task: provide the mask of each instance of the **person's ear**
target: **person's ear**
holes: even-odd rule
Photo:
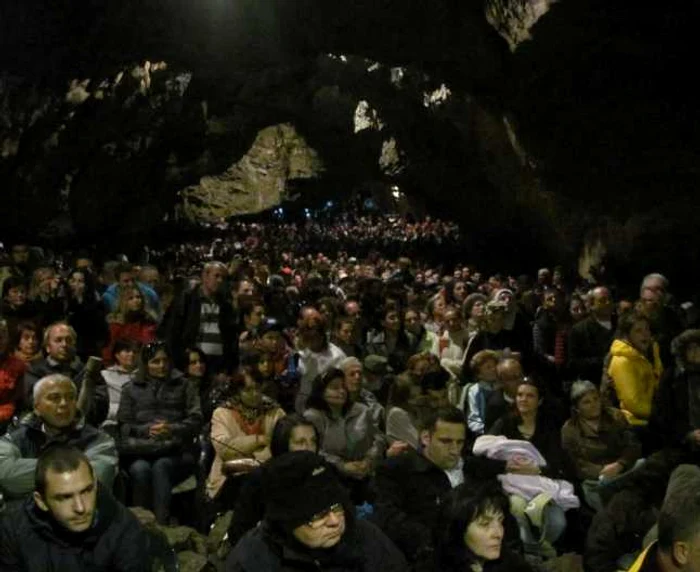
[[[431,440],[430,436],[430,432],[427,430],[423,430],[420,434],[420,441],[422,445],[424,448],[428,446],[429,446]]]
[[[34,490],[33,494],[33,498],[35,502],[35,503],[39,508],[40,510],[44,512],[48,512],[49,511],[49,507],[48,506],[45,502],[40,493]]]
[[[690,548],[687,542],[681,541],[673,542],[672,555],[675,564],[679,567],[684,567],[688,563],[689,559],[690,552]]]

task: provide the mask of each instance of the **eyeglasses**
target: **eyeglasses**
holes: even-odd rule
[[[305,524],[313,529],[317,529],[323,526],[326,522],[329,516],[332,514],[339,516],[344,514],[344,508],[342,504],[336,503],[326,510],[315,515]]]

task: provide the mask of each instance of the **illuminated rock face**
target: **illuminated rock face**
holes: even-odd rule
[[[485,14],[488,21],[508,43],[511,50],[515,51],[520,44],[532,37],[530,31],[540,18],[546,14],[549,9],[557,0],[486,0],[485,5]]]
[[[181,212],[190,221],[213,222],[236,215],[255,213],[277,206],[286,197],[290,181],[318,177],[323,171],[323,165],[317,154],[289,123],[263,128],[258,134],[251,148],[241,159],[220,175],[203,177],[198,184],[187,188],[181,192]]]

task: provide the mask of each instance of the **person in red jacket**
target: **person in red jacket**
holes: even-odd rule
[[[109,342],[103,352],[103,358],[106,363],[111,363],[114,343],[119,339],[130,340],[145,345],[156,340],[157,317],[146,305],[143,295],[137,287],[121,288],[116,311],[109,314],[107,318],[109,325]]]
[[[10,352],[9,333],[7,324],[4,320],[0,320],[0,432],[4,433],[11,422],[12,418],[16,411],[19,411],[22,394],[25,365],[21,360],[17,358]]]

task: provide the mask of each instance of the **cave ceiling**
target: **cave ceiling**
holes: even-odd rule
[[[71,80],[112,77],[134,64],[165,61],[169,70],[193,73],[186,101],[176,110],[161,100],[166,126],[178,123],[195,144],[161,149],[147,160],[163,165],[175,156],[191,166],[164,167],[159,183],[171,197],[176,187],[196,184],[196,177],[225,172],[250,149],[260,128],[294,122],[310,145],[320,151],[329,178],[382,176],[379,157],[389,150],[407,158],[408,169],[391,171],[388,175],[425,194],[432,184],[447,188],[442,207],[450,206],[465,183],[490,192],[501,204],[509,192],[524,199],[510,208],[555,209],[560,198],[593,213],[625,217],[628,211],[645,212],[663,202],[680,204],[686,213],[694,206],[698,175],[698,108],[695,89],[697,4],[675,0],[654,6],[607,1],[487,0],[483,2],[456,0],[355,0],[347,3],[322,0],[93,0],[78,3],[66,0],[3,2],[0,11],[0,77],[21,78],[36,88],[64,93]],[[352,115],[365,88],[371,105],[390,128],[353,133]],[[408,96],[396,97],[388,80],[381,84],[356,67],[377,62],[388,78],[392,69],[405,69]],[[225,139],[226,154],[198,146],[217,122],[233,121],[237,142]],[[430,116],[421,110],[419,92],[442,87],[450,90],[451,100]],[[191,173],[168,187],[169,172]],[[370,169],[343,165],[349,155]],[[463,200],[465,205],[484,200],[481,192]],[[347,57],[342,66],[318,58]],[[190,123],[177,121],[178,114],[198,117]],[[140,183],[143,188],[153,183],[151,174]],[[226,118],[232,107],[240,119]],[[198,110],[206,100],[205,117]]]

